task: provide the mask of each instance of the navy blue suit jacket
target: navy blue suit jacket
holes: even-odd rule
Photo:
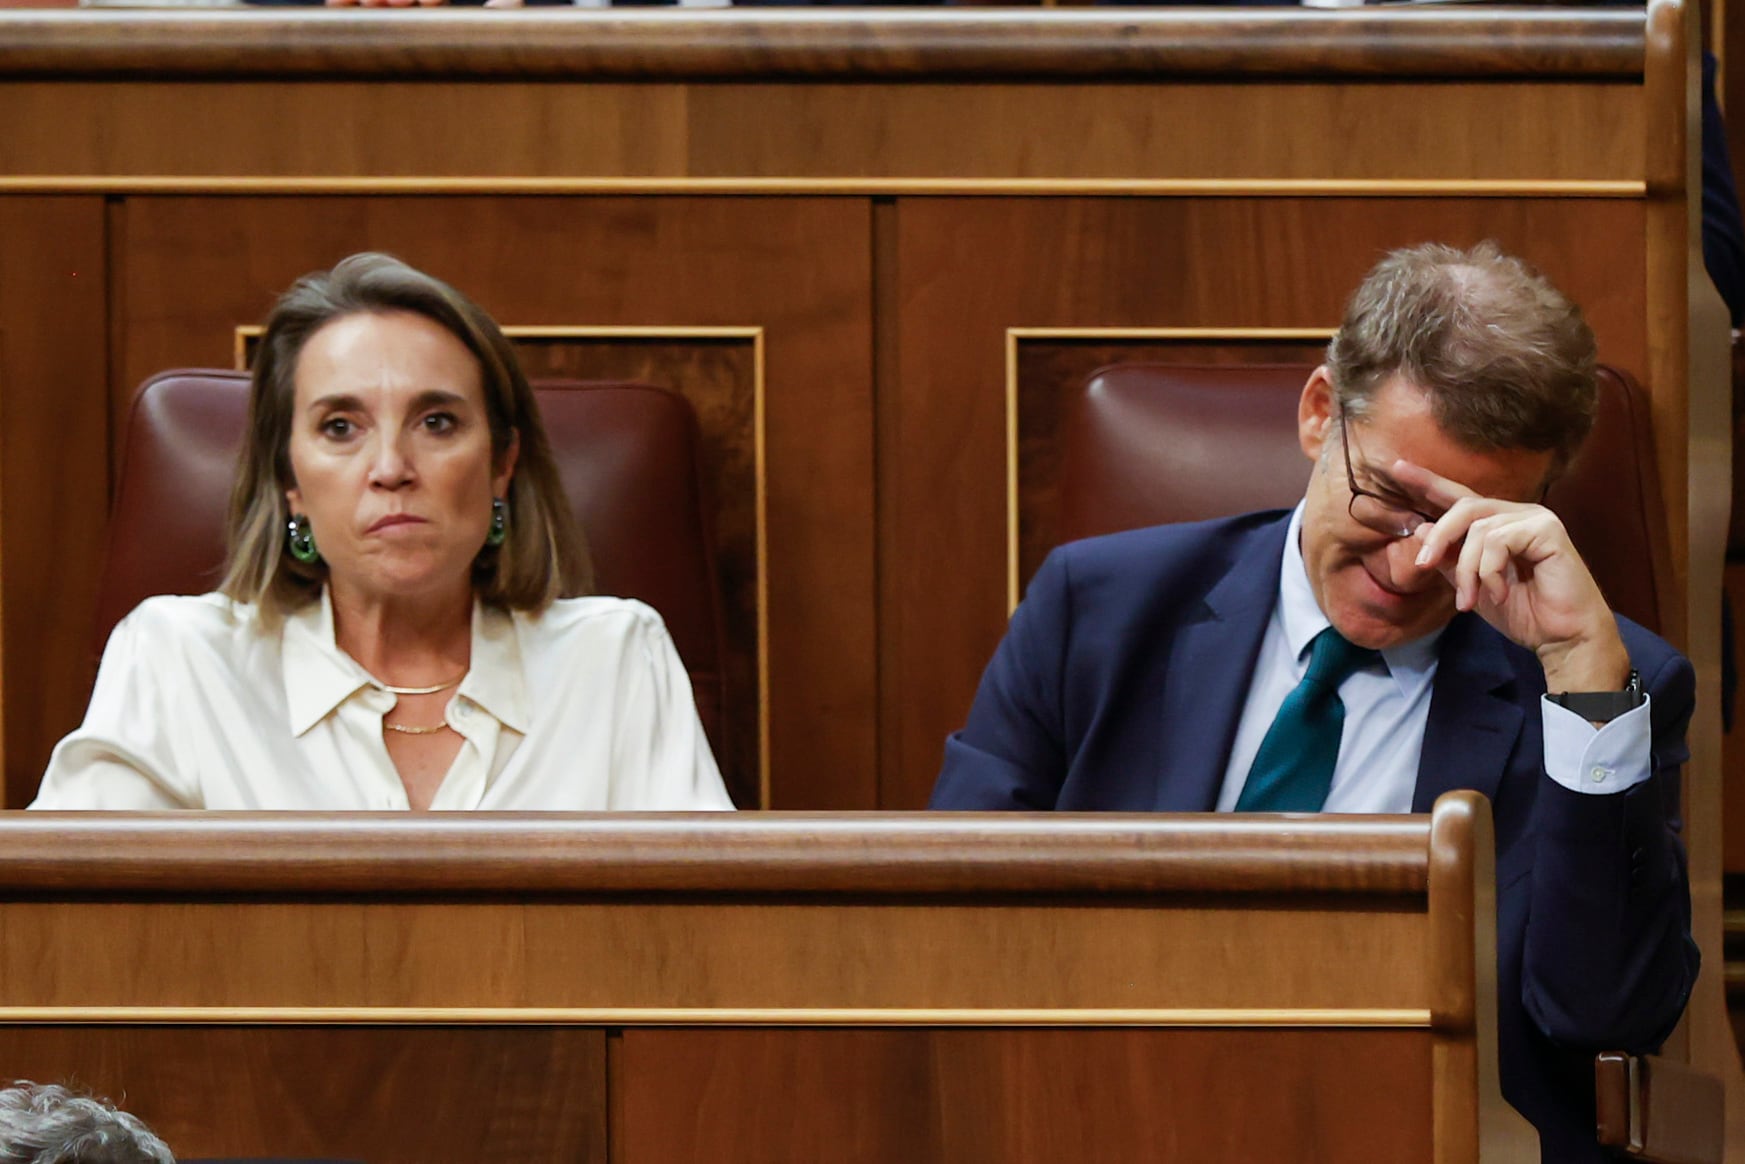
[[[1697,971],[1684,853],[1677,834],[1678,769],[1688,756],[1683,736],[1694,702],[1694,674],[1684,657],[1641,627],[1620,618],[1626,647],[1652,698],[1652,779],[1622,794],[1588,795],[1569,791],[1542,774],[1542,671],[1535,657],[1468,613],[1452,620],[1442,638],[1413,806],[1424,813],[1445,790],[1474,788],[1492,801],[1497,837],[1499,1052],[1503,1093],[1540,1131],[1545,1161],[1596,1160],[1592,1053],[1601,1049],[1649,1050],[1659,1045],[1681,1014]],[[1265,629],[1276,603],[1288,513],[1267,513],[1111,535],[1061,547],[1041,567],[985,674],[965,728],[949,738],[932,808],[1196,812],[1214,809]]]

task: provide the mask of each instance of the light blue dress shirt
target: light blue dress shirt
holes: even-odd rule
[[[1381,652],[1381,659],[1354,673],[1338,689],[1346,712],[1338,759],[1324,811],[1346,813],[1410,813],[1436,672],[1439,631]],[[1233,811],[1262,741],[1283,702],[1305,674],[1311,641],[1330,623],[1314,598],[1298,543],[1304,506],[1300,503],[1293,514],[1285,541],[1278,600],[1266,630],[1217,803],[1218,811]],[[1651,723],[1648,703],[1599,727],[1542,697],[1546,774],[1565,788],[1584,793],[1619,793],[1649,778]]]

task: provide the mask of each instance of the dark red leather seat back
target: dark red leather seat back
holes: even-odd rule
[[[700,714],[718,754],[725,754],[722,617],[698,461],[699,439],[694,413],[683,396],[643,384],[552,381],[535,385],[541,413],[571,505],[588,536],[599,592],[642,599],[662,614],[689,673]],[[99,650],[116,622],[143,599],[156,594],[199,594],[216,587],[223,562],[225,517],[247,417],[248,376],[238,372],[184,369],[161,374],[145,382],[136,397],[122,448],[95,628]]]
[[[1301,497],[1312,466],[1297,441],[1297,400],[1313,367],[1302,365],[1209,366],[1132,363],[1097,370],[1066,408],[1059,527],[1065,540],[1164,522],[1189,521],[1293,504]],[[1671,567],[1646,394],[1625,372],[1602,367],[1599,377],[1599,411],[1593,433],[1546,500],[1564,521],[1615,610],[1657,631],[1661,624],[1661,600],[1671,594]]]

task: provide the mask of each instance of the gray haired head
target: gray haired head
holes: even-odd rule
[[[0,1091],[0,1164],[176,1164],[172,1151],[138,1119],[101,1100],[55,1085],[42,1085],[21,1081]]]
[[[1465,251],[1433,243],[1394,251],[1373,268],[1349,301],[1343,323],[1328,348],[1326,363],[1339,405],[1354,418],[1363,418],[1374,391],[1396,374],[1428,396],[1435,421],[1447,435],[1474,450],[1521,449],[1554,453],[1557,467],[1566,465],[1592,427],[1597,406],[1595,338],[1578,308],[1538,271],[1487,241]]]

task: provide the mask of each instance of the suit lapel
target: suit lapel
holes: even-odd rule
[[[1493,799],[1523,725],[1524,711],[1515,698],[1516,675],[1506,655],[1503,638],[1474,614],[1457,615],[1443,635],[1412,805],[1413,812],[1428,812],[1440,794],[1454,789],[1473,789]]]
[[[1207,593],[1199,610],[1177,630],[1166,659],[1159,660],[1166,670],[1160,678],[1164,697],[1157,723],[1162,734],[1155,811],[1197,812],[1214,810],[1267,623],[1276,605],[1287,517],[1256,532],[1223,577]]]

